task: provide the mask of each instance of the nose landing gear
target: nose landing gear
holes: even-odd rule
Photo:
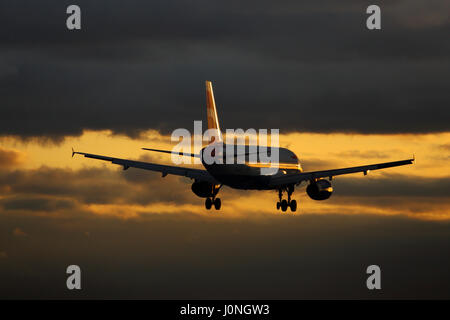
[[[294,186],[289,186],[283,189],[282,188],[278,189],[279,199],[276,206],[278,211],[281,207],[282,212],[286,212],[288,207],[289,207],[292,212],[295,212],[297,208],[297,201],[295,200],[291,200],[291,196],[294,190]],[[288,195],[288,199],[282,199],[283,191],[287,191]]]

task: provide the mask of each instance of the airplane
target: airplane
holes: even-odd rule
[[[279,153],[279,163],[275,164],[278,169],[271,174],[261,174],[261,169],[274,164],[265,163],[251,163],[247,160],[243,163],[215,163],[207,164],[202,157],[207,147],[203,147],[199,154],[185,153],[147,148],[142,148],[143,150],[173,154],[200,158],[204,169],[191,168],[159,164],[118,158],[75,151],[72,148],[72,157],[76,154],[89,158],[107,161],[122,166],[124,170],[131,168],[136,168],[153,171],[161,172],[163,178],[168,174],[187,177],[194,180],[191,187],[193,193],[197,196],[205,199],[205,209],[210,210],[213,205],[216,210],[221,210],[221,199],[217,196],[222,186],[226,186],[237,189],[246,190],[274,190],[278,193],[277,210],[287,211],[288,206],[293,213],[297,210],[297,201],[291,197],[296,187],[300,186],[303,182],[307,182],[306,193],[311,199],[321,201],[330,198],[333,192],[333,188],[331,182],[334,176],[362,172],[365,176],[370,171],[405,165],[413,164],[415,160],[414,156],[410,159],[352,167],[315,171],[304,171],[298,158],[293,151],[286,148],[270,148],[271,150]],[[212,130],[215,135],[209,142],[210,147],[216,144],[224,144],[219,124],[212,83],[206,80],[206,98],[208,130]],[[240,145],[245,151],[245,155],[249,154],[247,145]],[[283,199],[283,193],[287,193],[287,199]],[[239,144],[232,147],[239,147]]]

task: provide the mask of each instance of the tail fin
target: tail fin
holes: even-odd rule
[[[222,135],[219,124],[218,119],[215,101],[211,81],[206,81],[206,91],[207,111],[207,115],[208,129],[211,130],[215,130],[215,134],[210,137],[210,143],[211,143],[215,141],[214,136],[217,137],[218,141],[216,142],[222,142]]]

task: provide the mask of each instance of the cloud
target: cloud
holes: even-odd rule
[[[72,200],[56,199],[43,198],[30,196],[14,196],[0,200],[0,205],[6,210],[16,210],[39,211],[52,211],[62,209],[69,209],[74,207],[74,204]]]
[[[336,177],[334,183],[340,195],[355,197],[365,196],[369,195],[372,197],[407,197],[412,199],[416,197],[422,197],[439,198],[444,199],[450,197],[450,177],[434,178],[384,173],[378,178],[370,177],[370,172],[368,177],[364,179],[352,177]]]
[[[0,147],[0,168],[9,167],[13,167],[18,165],[22,163],[24,158],[24,155],[20,152],[14,150],[10,150],[4,149]]]
[[[334,154],[338,157],[346,158],[353,157],[367,159],[383,159],[388,158],[393,154],[399,151],[397,150],[387,150],[383,152],[378,151],[374,150],[363,151],[363,152],[359,150],[347,150],[349,151],[339,152]]]
[[[450,144],[443,144],[439,145],[439,148],[446,151],[450,151]]]
[[[127,172],[113,167],[104,166],[97,168],[84,168],[77,170],[43,167],[37,169],[6,171],[0,171],[0,189],[3,193],[0,202],[0,209],[6,212],[29,216],[44,216],[65,217],[81,215],[111,215],[126,218],[137,218],[142,216],[173,215],[180,211],[184,211],[194,215],[206,217],[211,213],[204,210],[203,205],[204,200],[194,195],[191,190],[192,180],[173,176],[162,178],[160,174],[130,168]],[[301,203],[299,211],[328,212],[338,209],[345,213],[356,212],[379,214],[402,214],[422,219],[448,219],[450,181],[449,177],[435,178],[382,173],[381,175],[363,177],[337,177],[333,180],[334,194],[327,202],[316,202],[308,198],[304,188],[297,188],[294,197]],[[245,211],[252,211],[251,216],[257,219],[272,215],[276,212],[273,205],[277,199],[274,192],[249,192],[243,193],[226,187],[221,190],[220,196],[224,205],[221,215],[228,218],[246,218]],[[258,207],[253,206],[256,200]]]
[[[383,28],[380,32],[370,32],[365,27],[365,4],[353,1],[327,2],[319,6],[313,1],[300,2],[289,1],[281,6],[270,1],[226,2],[197,1],[188,5],[183,1],[154,2],[129,1],[125,7],[120,1],[79,1],[83,16],[81,32],[69,32],[65,27],[67,0],[56,5],[50,1],[29,2],[17,1],[3,8],[0,17],[5,27],[0,30],[1,55],[0,76],[2,100],[0,126],[0,135],[12,135],[27,139],[34,137],[60,142],[66,136],[78,136],[86,129],[100,130],[107,129],[135,137],[150,128],[166,133],[180,127],[191,128],[193,119],[205,119],[204,80],[213,80],[223,128],[280,128],[285,131],[386,133],[443,132],[449,130],[447,118],[449,101],[447,90],[450,44],[446,41],[450,25],[443,13],[448,6],[447,1],[441,0],[428,7],[415,1],[412,10],[408,1],[382,2]],[[418,20],[418,12],[427,18]]]
[[[171,176],[162,179],[160,174],[144,171],[131,168],[125,172],[119,169],[109,169],[105,167],[99,168],[88,168],[80,170],[62,169],[46,167],[30,170],[0,171],[0,184],[10,197],[1,199],[0,206],[8,210],[23,210],[48,211],[63,209],[70,209],[78,204],[127,204],[146,205],[159,202],[186,203],[191,203],[193,198],[190,194],[190,184],[184,183],[182,178]],[[174,189],[173,185],[178,185]]]
[[[450,184],[450,177],[432,178],[392,174],[382,174],[381,176],[373,177],[369,176],[364,178],[354,177],[336,177],[333,181],[334,193],[327,203],[332,206],[333,210],[349,214],[361,212],[386,215],[394,215],[399,214],[415,218],[423,219],[450,220],[449,210],[450,204],[449,190]]]

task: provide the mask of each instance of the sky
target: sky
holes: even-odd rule
[[[450,87],[449,2],[444,0],[420,1],[380,1],[383,29],[371,32],[365,28],[367,1],[202,1],[76,1],[82,11],[82,30],[66,30],[66,8],[74,1],[49,1],[1,0],[0,5],[0,243],[0,298],[131,298],[168,299],[249,298],[272,299],[339,298],[450,298],[450,164]],[[193,120],[206,120],[205,80],[212,80],[222,129],[280,128],[280,145],[294,151],[307,171],[416,158],[415,165],[334,178],[332,198],[319,203],[307,197],[304,186],[293,193],[300,206],[295,214],[276,211],[277,194],[273,191],[239,191],[225,187],[220,191],[222,210],[205,211],[202,199],[192,194],[190,179],[162,175],[131,168],[127,171],[108,163],[71,155],[71,148],[81,151],[170,165],[170,156],[142,151],[142,147],[172,149],[171,132],[177,128],[193,129]],[[76,292],[65,289],[65,268],[72,263],[82,267],[82,291]],[[382,291],[373,292],[365,288],[366,269],[372,263],[382,267]]]

